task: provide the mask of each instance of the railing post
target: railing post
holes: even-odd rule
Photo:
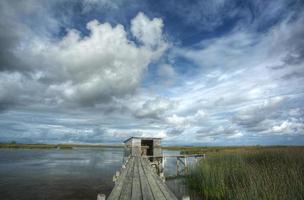
[[[162,159],[162,171],[164,171],[165,166],[165,162],[166,158],[164,156]]]
[[[185,194],[182,198],[182,200],[190,200],[190,196],[186,195]]]
[[[97,200],[106,200],[106,196],[107,195],[103,194],[98,193],[97,198]]]
[[[184,159],[184,163],[185,171],[184,169],[185,176],[188,172],[187,159],[186,155]]]
[[[176,174],[178,177],[179,173],[178,161],[178,157],[176,157]]]

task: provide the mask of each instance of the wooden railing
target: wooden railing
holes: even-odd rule
[[[184,155],[172,155],[154,156],[143,156],[146,158],[153,158],[154,162],[151,162],[151,165],[155,167],[157,171],[157,172],[161,177],[161,178],[165,179],[164,170],[165,166],[165,162],[166,158],[176,158],[176,176],[187,175],[189,171],[188,163],[188,158],[193,158],[195,159],[195,163],[197,163],[199,159],[205,159],[207,155],[203,154],[192,154],[188,155],[186,154]]]

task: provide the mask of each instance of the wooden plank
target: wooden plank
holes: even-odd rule
[[[119,199],[122,200],[127,200],[131,199],[132,191],[132,185],[134,169],[135,159],[133,156],[132,161],[130,164],[130,167],[125,178],[123,182],[123,186]]]
[[[116,183],[116,184],[109,197],[108,200],[130,200],[128,199],[137,200],[178,200],[175,196],[169,189],[157,174],[154,173],[150,164],[148,160],[144,158],[140,157],[131,157],[129,161],[126,165],[126,168],[122,172]]]
[[[161,179],[157,174],[153,173],[152,172],[152,177],[153,175],[160,189],[164,195],[167,200],[177,200],[176,196],[173,193],[168,187]]]
[[[138,161],[138,166],[140,179],[142,194],[142,199],[145,200],[154,200],[154,198],[148,181],[147,177],[145,173],[141,162],[142,162],[141,159],[143,158],[139,158]]]
[[[144,161],[142,157],[141,159],[141,163],[143,167],[144,173],[146,174],[151,190],[154,197],[154,199],[161,200],[166,200],[165,196],[164,195],[160,189],[155,179],[152,175],[153,172],[152,171],[149,167],[147,162]]]
[[[123,183],[128,171],[130,168],[133,161],[133,157],[132,159],[131,157],[126,165],[126,167],[122,172],[113,189],[108,198],[108,200],[118,200],[120,196],[123,186]]]
[[[134,166],[134,170],[132,184],[132,195],[131,199],[134,200],[142,200],[142,193],[140,181],[139,172],[138,163],[139,165],[139,159],[137,156],[135,159]]]

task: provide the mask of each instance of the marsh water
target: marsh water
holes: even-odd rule
[[[49,149],[0,149],[0,200],[22,200],[33,199],[38,200],[43,199],[58,200],[56,199],[74,200],[95,199],[98,192],[104,193],[108,196],[113,187],[112,177],[115,172],[120,169],[123,158],[123,148],[76,148],[71,150]],[[167,183],[170,189],[178,196],[185,190],[181,180],[169,180]],[[174,167],[174,162],[170,160],[166,162],[165,173],[169,174],[173,173]],[[165,155],[179,154],[179,151],[164,151]]]

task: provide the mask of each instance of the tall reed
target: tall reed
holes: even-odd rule
[[[202,199],[219,200],[226,199],[247,200],[252,199],[267,200],[278,199],[287,200],[304,199],[304,150],[301,148],[292,148],[283,150],[277,149],[267,149],[254,151],[231,153],[215,153],[200,162],[190,171],[190,175],[186,179],[186,183],[189,189],[196,191]]]

